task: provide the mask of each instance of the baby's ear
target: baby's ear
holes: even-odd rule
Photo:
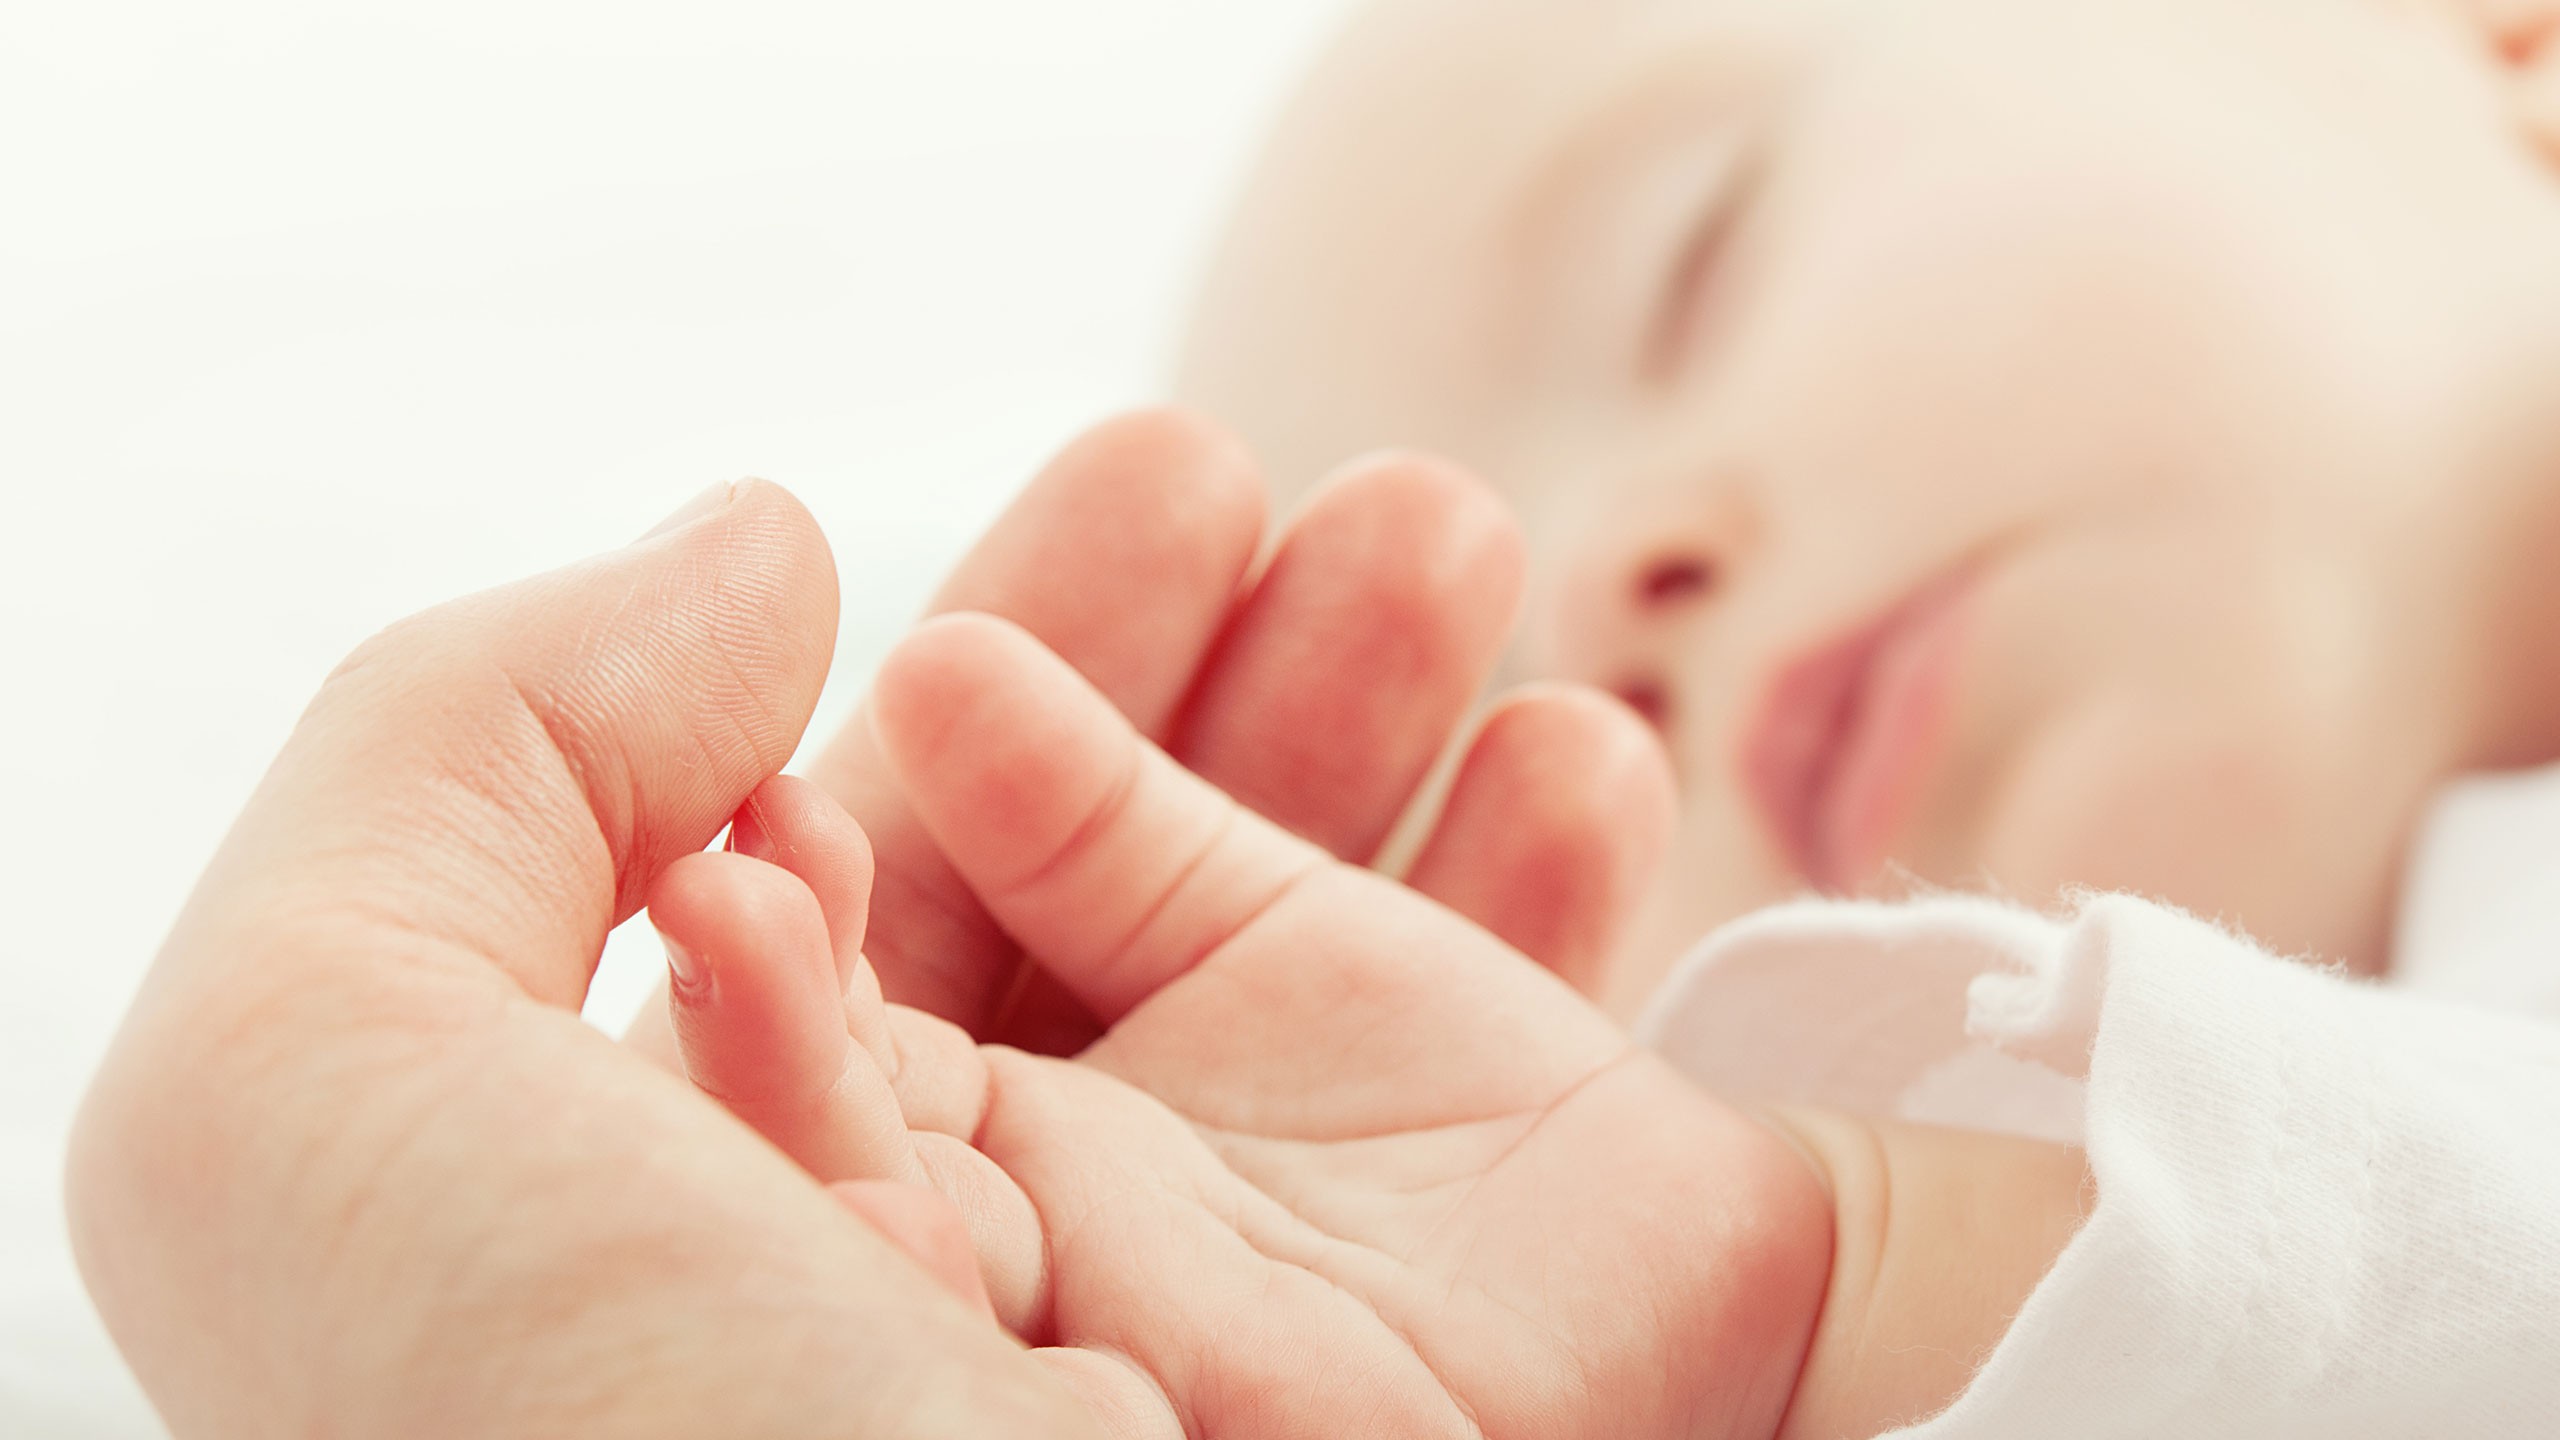
[[[2485,48],[2511,71],[2518,122],[2554,163],[2560,165],[2560,0],[2441,0],[2442,8],[2476,31]]]

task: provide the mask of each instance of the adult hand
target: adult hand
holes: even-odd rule
[[[83,1109],[70,1161],[71,1217],[81,1263],[111,1329],[178,1435],[954,1436],[1090,1434],[1089,1423],[1030,1361],[771,1148],[677,1079],[589,1031],[575,1015],[605,937],[667,861],[702,846],[797,743],[831,654],[836,592],[825,546],[801,507],[776,488],[752,483],[716,491],[636,545],[582,565],[429,612],[372,640],[329,679],[215,858],[161,954]]]

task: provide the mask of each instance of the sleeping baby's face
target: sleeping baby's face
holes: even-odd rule
[[[2275,945],[2373,965],[2384,952],[2399,854],[2427,787],[2453,767],[2532,753],[2542,695],[2508,693],[2518,597],[2537,593],[2560,498],[2560,191],[2518,97],[2548,50],[2522,23],[2385,0],[1400,0],[1364,18],[1302,94],[1255,178],[1213,273],[1183,367],[1184,397],[1239,426],[1288,487],[1349,452],[1386,443],[1438,449],[1478,468],[1518,504],[1531,534],[1533,593],[1517,670],[1609,685],[1659,720],[1683,775],[1686,820],[1670,873],[1612,1000],[1623,1010],[1684,943],[1721,918],[1810,887],[1865,894],[1920,881],[2044,900],[2070,885],[2135,888],[2238,922]]]

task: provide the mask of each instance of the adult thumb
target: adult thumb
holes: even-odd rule
[[[190,900],[90,1091],[67,1168],[73,1239],[102,1314],[176,1434],[980,1435],[1082,1432],[1083,1420],[1028,1361],[732,1118],[574,1016],[605,935],[668,860],[705,843],[750,789],[787,759],[811,710],[832,648],[836,595],[830,558],[806,512],[778,488],[726,486],[629,548],[394,625],[329,677]]]
[[[416,955],[488,962],[542,1002],[572,1008],[581,1001],[607,931],[637,908],[651,875],[677,855],[702,847],[755,784],[787,761],[812,711],[832,652],[838,601],[832,561],[813,520],[785,490],[751,480],[709,491],[631,547],[444,606],[395,625],[364,645],[328,679],[209,870],[163,958],[163,969],[241,952],[219,933],[253,923],[269,956],[309,929],[315,956],[350,956],[345,927],[364,927],[366,963],[380,963],[386,931],[415,946]]]

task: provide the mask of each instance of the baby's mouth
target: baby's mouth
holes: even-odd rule
[[[1974,567],[1966,566],[1924,584],[1879,616],[1782,666],[1770,685],[1740,754],[1743,783],[1799,874],[1825,892],[1854,893],[1882,868],[1938,745],[1963,639]]]

